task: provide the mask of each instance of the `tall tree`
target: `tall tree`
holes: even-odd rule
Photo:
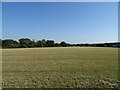
[[[19,43],[18,42],[11,39],[5,39],[7,40],[2,40],[2,47],[5,48],[14,48],[19,47]]]
[[[36,42],[36,47],[42,47],[42,40],[41,42],[40,40]]]
[[[26,38],[21,38],[23,39],[19,39],[20,47],[25,47],[23,48],[31,47],[31,45],[32,41],[30,39]]]
[[[52,40],[47,40],[46,42],[46,46],[49,47],[54,47],[54,41]]]
[[[44,39],[42,39],[42,43],[41,41],[42,45],[42,47],[46,47],[46,40]]]
[[[60,44],[61,46],[66,47],[67,46],[67,42],[66,44],[63,40]]]

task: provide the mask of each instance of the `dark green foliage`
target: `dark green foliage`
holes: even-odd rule
[[[18,42],[11,39],[5,39],[7,40],[2,40],[2,47],[5,48],[15,48],[19,47],[19,43]]]
[[[0,49],[2,46],[2,40],[0,38]]]
[[[35,47],[35,41],[34,40],[30,42],[29,47]]]
[[[94,46],[101,47],[105,47],[107,45],[103,44],[97,44]]]
[[[44,39],[42,39],[41,43],[42,41],[42,47],[46,47],[46,40]]]
[[[42,47],[42,41],[38,40],[40,41],[37,41],[35,46],[38,47]]]
[[[113,44],[109,43],[108,42],[107,47],[112,47],[112,45]]]
[[[60,44],[62,47],[66,47],[67,45],[68,44],[62,41]]]
[[[14,40],[10,39],[1,40],[0,38],[0,48],[2,45],[2,48],[25,48],[40,47],[118,47],[119,49],[120,45],[120,42],[110,43],[103,43],[91,44],[87,43],[83,44],[70,44],[63,41],[60,43],[55,43],[54,40],[44,40],[46,39],[39,40],[35,42],[35,41],[28,38],[23,38],[19,39],[19,42],[18,42]]]
[[[46,46],[49,47],[54,47],[54,45],[55,45],[53,40],[47,40],[46,42]]]
[[[21,38],[23,39],[19,39],[20,47],[26,48],[29,47],[35,47],[35,42],[30,40],[31,39],[25,38]]]
[[[62,46],[58,43],[55,43],[54,46],[56,47],[60,47]]]

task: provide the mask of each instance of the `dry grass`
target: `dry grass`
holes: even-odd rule
[[[82,47],[61,47],[57,48],[53,47],[55,48],[39,48],[19,49],[4,49],[3,52],[3,84],[2,84],[4,88],[95,88],[93,87],[100,88],[111,88],[118,87],[118,49],[116,48],[102,48]]]

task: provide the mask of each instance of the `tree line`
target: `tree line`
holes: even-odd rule
[[[46,40],[44,39],[36,41],[32,40],[28,38],[22,38],[17,41],[12,39],[8,39],[2,40],[0,38],[0,46],[3,48],[26,48],[41,47],[84,47],[82,46],[87,47],[120,47],[120,42],[110,43],[104,43],[90,44],[89,43],[83,44],[70,44],[63,41],[62,41],[59,43],[55,43],[54,40]]]

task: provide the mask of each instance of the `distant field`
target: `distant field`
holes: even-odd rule
[[[116,48],[112,48],[84,47],[53,47],[49,48],[37,48],[25,49],[27,48],[21,49],[3,49],[3,88],[96,88],[111,88],[118,87],[118,49]]]

